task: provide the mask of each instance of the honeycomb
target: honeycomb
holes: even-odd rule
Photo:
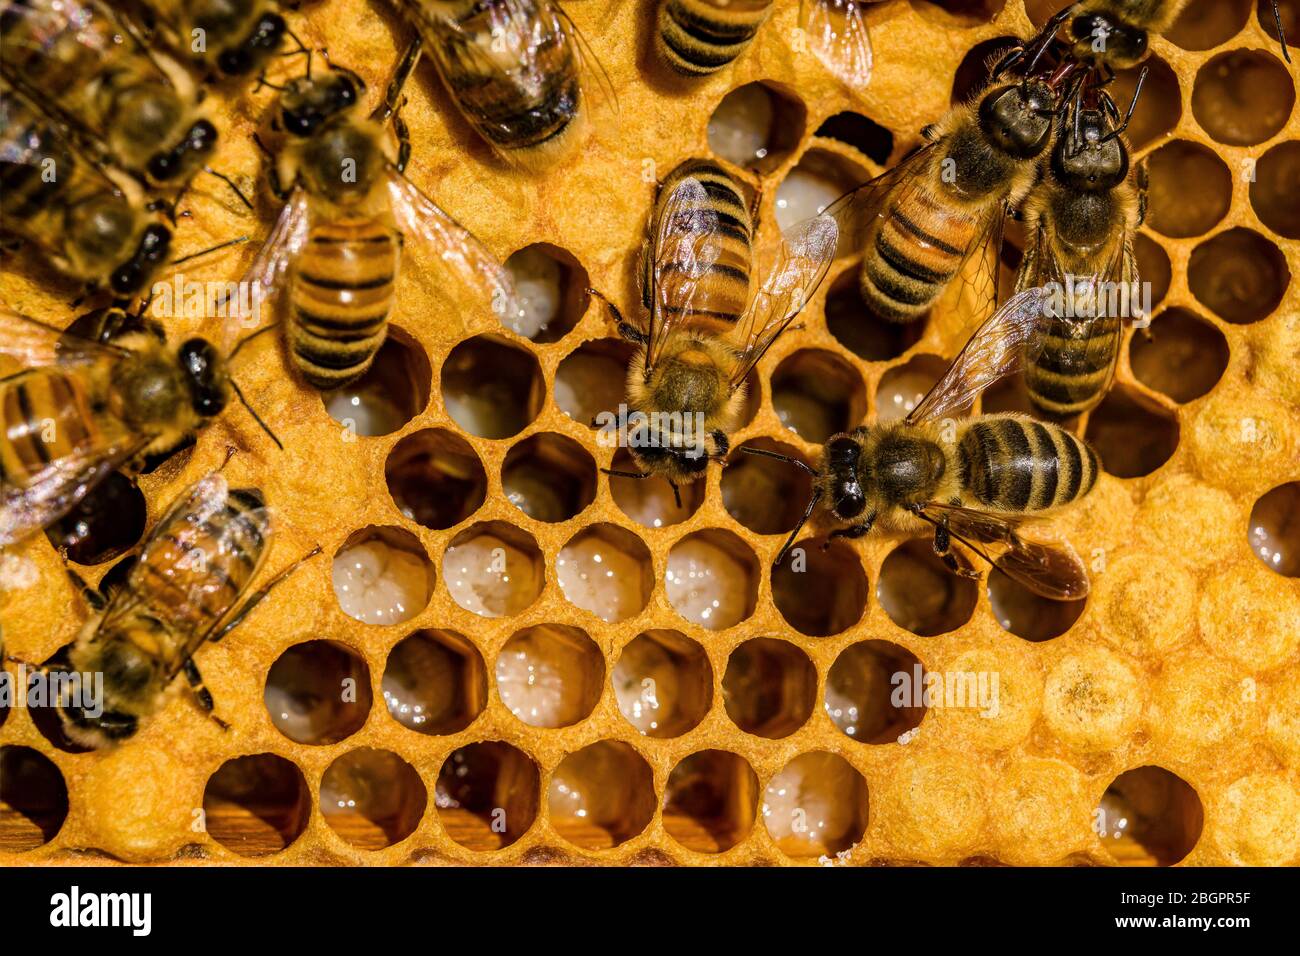
[[[1052,522],[1091,566],[1092,594],[1075,604],[1039,600],[998,572],[978,583],[946,574],[923,541],[880,534],[823,548],[825,527],[804,530],[795,560],[770,568],[809,490],[800,472],[737,451],[745,444],[815,460],[820,441],[863,420],[899,418],[936,379],[970,330],[967,315],[940,311],[914,329],[882,325],[863,313],[851,255],[838,260],[801,321],[760,363],[728,465],[674,499],[665,483],[604,476],[629,456],[595,441],[592,416],[619,403],[628,353],[588,285],[635,311],[635,259],[656,179],[690,156],[744,157],[761,200],[761,236],[897,160],[919,142],[919,129],[980,84],[989,57],[1045,22],[1060,0],[888,1],[868,9],[876,71],[863,94],[849,94],[798,45],[796,2],[781,0],[753,46],[731,66],[691,86],[672,80],[652,58],[652,2],[566,2],[618,92],[619,119],[570,160],[541,176],[502,167],[463,124],[427,66],[416,72],[405,111],[416,149],[408,175],[493,249],[559,289],[549,321],[529,339],[449,300],[412,253],[390,336],[372,373],[343,393],[324,396],[296,382],[273,335],[241,352],[234,376],[285,445],[279,452],[237,406],[139,481],[117,476],[96,507],[61,527],[76,569],[92,584],[114,573],[162,507],[236,448],[227,476],[263,489],[280,525],[263,574],[323,547],[227,638],[196,656],[229,732],[205,718],[181,689],[131,742],[108,753],[79,752],[41,709],[0,709],[0,863],[539,864],[887,864],[1294,865],[1300,862],[1300,312],[1300,122],[1265,1],[1196,0],[1168,36],[1153,38],[1150,74],[1128,138],[1150,169],[1150,212],[1136,249],[1157,304],[1150,332],[1127,332],[1116,384],[1104,403],[1071,426],[1099,449],[1106,469],[1090,499]],[[41,535],[6,553],[0,605],[8,653],[39,663],[73,640],[86,615],[48,538]],[[376,97],[410,33],[385,3],[326,0],[287,14],[297,32],[364,76]],[[254,216],[212,180],[196,182],[176,242],[185,251],[246,234],[254,241],[186,264],[186,279],[224,281],[240,275],[277,210],[264,195]],[[243,90],[213,93],[226,138],[215,165],[254,195],[263,167],[251,140],[275,94]],[[75,290],[23,255],[6,264],[3,298],[17,310],[59,324],[73,320]],[[1026,408],[1023,388],[1009,381],[983,395],[983,411]],[[964,674],[992,693],[978,709],[947,693]],[[937,695],[894,695],[893,676],[940,681]],[[198,317],[165,320],[173,340],[206,328]],[[1282,4],[1291,36],[1300,37],[1300,1]],[[1013,226],[1004,255],[1008,282],[1020,252]],[[1118,102],[1132,93],[1133,70],[1115,82]]]

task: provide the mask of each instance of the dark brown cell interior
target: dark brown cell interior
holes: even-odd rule
[[[996,18],[1006,4],[1006,0],[915,0],[916,9],[924,15],[948,25],[971,26],[989,22]]]
[[[1144,234],[1139,233],[1134,238],[1133,247],[1140,281],[1151,285],[1151,307],[1159,305],[1168,293],[1172,278],[1172,266],[1168,255],[1159,244]]]
[[[666,784],[663,797],[663,824],[666,832],[687,849],[707,853],[723,852],[745,839],[752,828],[758,808],[759,786],[757,777],[745,758],[729,751],[705,750],[688,756],[673,769]]]
[[[62,775],[54,763],[38,751],[25,746],[7,745],[0,748],[0,851],[21,852],[37,848],[53,840],[63,825],[69,809],[67,789]]]
[[[1227,145],[1248,146],[1264,142],[1278,133],[1285,125],[1295,104],[1295,85],[1283,62],[1275,56],[1258,50],[1233,50],[1214,57],[1200,67],[1197,73],[1192,96],[1192,109],[1197,121],[1214,140]]]
[[[555,373],[554,396],[556,404],[566,415],[586,426],[596,427],[595,419],[602,411],[617,415],[619,404],[625,401],[626,381],[628,364],[634,353],[634,346],[622,339],[608,338],[586,342],[566,356],[560,363]]]
[[[543,310],[547,313],[541,317],[535,332],[531,327],[538,318],[530,318],[526,328],[513,327],[506,321],[507,327],[539,344],[558,342],[574,328],[586,312],[590,302],[588,273],[576,257],[566,250],[549,243],[534,243],[517,251],[506,260],[505,267],[512,277],[527,310]],[[550,310],[535,300],[539,293],[556,297],[555,309]]]
[[[905,323],[890,322],[876,316],[862,299],[859,281],[859,268],[855,266],[844,271],[830,286],[825,301],[825,317],[827,328],[840,344],[862,359],[869,361],[888,361],[903,354],[920,340],[926,325],[924,321]]]
[[[948,569],[934,552],[929,539],[915,539],[902,543],[888,555],[882,564],[876,590],[877,600],[896,624],[920,636],[933,636],[957,629],[969,620],[976,604],[979,588],[974,580],[956,575]]]
[[[540,366],[532,352],[495,335],[481,335],[460,343],[452,349],[442,367],[441,384],[443,400],[449,415],[466,432],[483,438],[502,439],[515,435],[536,418],[544,402],[544,384]]]
[[[52,706],[28,706],[27,711],[38,731],[57,749],[64,752],[76,754],[89,752],[93,749],[73,740],[66,732],[57,708]],[[67,672],[69,666],[68,655],[74,644],[69,643],[59,649],[40,665],[55,672]],[[119,566],[129,560],[125,559]]]
[[[868,579],[855,550],[845,542],[819,537],[798,541],[779,566],[774,566],[771,572],[773,601],[787,623],[801,634],[820,637],[841,633],[856,624],[864,613],[869,595]]]
[[[1267,567],[1279,574],[1289,577],[1300,577],[1300,481],[1293,481],[1274,488],[1258,499],[1252,509],[1248,530],[1248,541],[1252,550]]]
[[[546,522],[558,522],[568,520],[583,510],[594,500],[596,489],[596,464],[590,453],[571,438],[552,433],[539,433],[511,446],[502,467],[502,485],[508,499],[529,517]]]
[[[1273,147],[1260,158],[1254,171],[1254,178],[1250,186],[1250,197],[1255,213],[1266,227],[1287,238],[1300,239],[1300,141],[1290,140]]]
[[[1205,234],[1226,216],[1231,200],[1231,173],[1223,160],[1207,147],[1184,140],[1176,140],[1161,147],[1147,157],[1149,180],[1147,222],[1156,231],[1173,238],[1185,238]],[[1196,184],[1196,189],[1188,189],[1188,183]]]
[[[1287,39],[1287,46],[1294,50],[1300,40],[1300,2],[1296,0],[1277,0],[1277,5],[1281,18],[1283,30]],[[1268,35],[1276,42],[1279,38],[1272,3],[1268,0],[1256,0],[1256,17]],[[1296,54],[1292,53],[1293,62]]]
[[[289,760],[274,754],[262,753],[227,760],[209,779],[204,789],[203,806],[207,834],[226,848],[244,857],[259,857],[276,853],[292,844],[306,828],[311,814],[311,797],[301,770]]]
[[[771,377],[772,403],[784,426],[809,442],[822,443],[835,433],[850,430],[863,420],[867,410],[866,388],[859,373],[843,359],[828,350],[805,349],[788,356],[775,370]]]
[[[548,797],[549,817],[552,825],[563,838],[582,848],[595,850],[612,848],[640,834],[650,823],[657,806],[651,767],[632,746],[620,741],[599,741],[563,758],[552,774]]]
[[[449,528],[471,516],[484,503],[488,478],[478,455],[467,441],[452,432],[442,429],[425,429],[403,437],[389,454],[385,466],[385,476],[389,492],[398,510],[408,518],[425,527],[437,530]]]
[[[1145,766],[1121,773],[1104,792],[1096,813],[1097,829],[1102,845],[1123,866],[1170,866],[1182,860],[1195,846],[1200,836],[1204,820],[1202,804],[1195,790],[1175,774],[1156,766]]]
[[[984,414],[1011,412],[1028,414],[1041,417],[1042,413],[1037,410],[1030,399],[1023,375],[1018,374],[1005,377],[988,387],[980,396],[980,411]]]
[[[1130,364],[1137,380],[1151,389],[1162,392],[1181,404],[1205,395],[1217,384],[1226,368],[1229,358],[1229,348],[1226,338],[1216,327],[1183,308],[1170,308],[1159,314],[1147,330],[1137,329],[1130,340]]]
[[[68,560],[83,565],[94,565],[110,561],[124,553],[139,541],[144,531],[146,520],[146,502],[136,483],[120,472],[113,472],[102,482],[93,488],[64,516],[46,528],[46,536],[56,549],[66,549]]]
[[[926,714],[923,697],[925,672],[918,658],[905,648],[885,640],[867,640],[849,646],[836,659],[828,674],[823,705],[832,721],[841,732],[859,742],[876,745],[896,742],[900,736],[918,726]],[[900,687],[910,688],[913,692],[902,697],[903,705],[897,705],[895,694]]]
[[[1272,242],[1252,230],[1236,227],[1221,233],[1197,246],[1191,256],[1188,268],[1188,285],[1198,301],[1222,318],[1235,324],[1247,324],[1261,320],[1273,312],[1281,302],[1290,281],[1290,273],[1281,250]]]
[[[1000,36],[978,43],[967,52],[955,73],[950,100],[954,105],[968,103],[989,84],[991,77],[991,69],[1003,55],[1013,48],[1021,45],[1021,40],[1013,36]]]
[[[427,629],[414,632],[397,643],[389,654],[382,679],[382,691],[390,716],[407,728],[427,735],[445,735],[459,732],[470,726],[486,706],[488,690],[487,670],[481,654],[472,642],[458,633],[443,629]]]
[[[489,741],[466,745],[450,754],[440,769],[436,787],[436,803],[439,822],[453,841],[471,850],[488,851],[512,845],[532,826],[537,814],[540,796],[540,775],[536,764],[523,752],[505,742]]]
[[[888,162],[894,147],[894,136],[890,130],[863,114],[851,111],[844,111],[827,118],[816,131],[815,136],[837,140],[854,147],[876,163],[883,166]]]
[[[698,643],[673,630],[658,629],[641,633],[623,648],[612,674],[612,681],[620,713],[646,737],[667,738],[680,736],[698,725],[710,708],[713,691],[713,673],[707,654]]]
[[[901,365],[894,366],[883,374],[877,386],[874,405],[877,421],[884,422],[898,421],[906,417],[946,372],[950,364],[948,360],[932,355],[916,355]]]
[[[1118,72],[1109,93],[1121,113],[1127,113],[1135,92],[1138,78],[1145,69],[1147,75],[1129,125],[1123,134],[1133,152],[1141,150],[1172,131],[1177,126],[1182,114],[1182,100],[1177,76],[1168,63],[1158,56],[1151,55],[1139,65]]]
[[[1253,0],[1191,0],[1164,35],[1184,50],[1200,51],[1208,50],[1220,45],[1239,33],[1248,20]]]
[[[740,645],[730,655],[722,683],[725,708],[732,721],[745,732],[770,739],[784,738],[797,730],[808,720],[816,703],[817,681],[816,670],[806,653],[790,642],[773,638],[754,638]]]
[[[765,825],[783,853],[794,858],[814,859],[841,853],[861,841],[868,822],[868,795],[866,782],[860,773],[839,754],[817,751],[797,756],[772,778],[766,789],[763,813]]]
[[[994,617],[1004,629],[1027,641],[1038,642],[1049,640],[1065,634],[1080,616],[1086,604],[1086,599],[1068,601],[1056,600],[1039,595],[1001,571],[996,569],[989,572],[987,578],[987,589]]]
[[[359,652],[344,644],[330,640],[315,640],[298,644],[285,651],[270,668],[266,678],[264,701],[272,722],[281,733],[298,743],[321,745],[337,743],[359,730],[365,723],[373,702],[368,664]]]
[[[583,629],[566,625],[541,624],[518,631],[503,646],[495,663],[496,690],[506,707],[523,723],[534,727],[557,728],[570,726],[589,717],[601,695],[605,678],[605,664],[600,649]]]
[[[428,357],[419,343],[400,329],[390,325],[387,336],[372,365],[360,379],[341,388],[320,393],[321,399],[330,416],[346,426],[357,435],[364,437],[386,435],[398,430],[427,407],[430,395],[432,372]]]
[[[712,114],[708,126],[709,148],[717,155],[737,165],[762,174],[770,173],[786,161],[798,146],[802,138],[807,117],[807,107],[792,89],[782,84],[756,81],[734,89],[723,98]]]
[[[1031,22],[1036,28],[1042,28],[1050,18],[1062,9],[1062,3],[1058,0],[1024,0],[1024,6]]]
[[[764,437],[748,441],[731,451],[721,478],[721,490],[724,507],[735,520],[757,534],[776,534],[791,531],[802,515],[812,492],[812,476],[795,465],[745,452],[746,447],[789,456],[804,461],[795,447]]]
[[[378,850],[402,841],[414,832],[424,814],[428,798],[426,788],[414,768],[399,756],[386,750],[359,747],[336,759],[324,772],[320,786],[320,807],[326,822],[343,840],[360,849]]]
[[[655,528],[681,523],[695,513],[704,501],[706,486],[703,480],[679,486],[676,495],[666,478],[655,476],[643,478],[628,477],[627,473],[644,474],[628,450],[622,447],[615,454],[609,470],[625,474],[609,474],[608,479],[611,494],[618,507],[630,518],[643,526]]]
[[[1179,437],[1179,423],[1173,414],[1130,389],[1116,385],[1090,414],[1085,437],[1097,453],[1106,472],[1120,478],[1134,478],[1150,474],[1167,462],[1177,448]]]

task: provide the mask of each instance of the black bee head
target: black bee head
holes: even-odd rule
[[[279,47],[286,32],[286,23],[278,13],[266,12],[261,16],[251,32],[239,45],[222,51],[217,60],[218,69],[228,78],[247,76],[264,63]]]
[[[834,516],[845,521],[855,519],[861,515],[866,506],[866,496],[859,468],[862,449],[860,443],[847,435],[831,437],[826,446],[823,466],[829,478],[829,493]]]
[[[354,107],[364,94],[364,83],[354,74],[338,71],[332,71],[325,75],[300,77],[290,82],[281,98],[280,122],[289,136],[310,137],[328,120]]]
[[[1067,130],[1053,149],[1050,163],[1053,176],[1064,185],[1076,191],[1095,193],[1107,192],[1123,182],[1129,171],[1129,159],[1127,150],[1120,136],[1108,136],[1109,128],[1105,115],[1099,110],[1083,110],[1080,115],[1077,138],[1073,129]]]
[[[989,141],[1000,150],[1015,158],[1029,159],[1042,153],[1051,135],[1053,114],[1055,110],[1055,95],[1049,86],[1040,80],[1031,79],[1023,84],[1019,82],[994,88],[981,101],[978,113],[981,130]]]
[[[1081,58],[1104,59],[1112,68],[1122,69],[1137,63],[1146,55],[1148,44],[1148,32],[1144,29],[1128,25],[1103,13],[1089,13],[1074,18],[1071,23],[1071,33],[1075,43],[1075,54]]]
[[[184,342],[179,349],[178,357],[189,387],[192,407],[197,414],[206,418],[219,414],[226,407],[228,380],[224,363],[215,347],[204,339],[194,338]]]
[[[129,297],[140,292],[149,281],[155,272],[167,259],[170,249],[171,231],[161,224],[152,224],[145,229],[135,252],[129,260],[114,270],[110,278],[110,288],[119,297]]]
[[[193,124],[179,143],[168,150],[154,154],[147,162],[147,171],[151,179],[162,184],[187,178],[200,168],[215,148],[218,136],[216,128],[208,119],[200,119]]]

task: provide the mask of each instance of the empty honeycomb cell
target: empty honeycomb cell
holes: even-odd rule
[[[1161,561],[1159,574],[1152,573],[1150,558],[1140,553],[1131,553],[1116,557],[1105,566],[1104,572],[1093,576],[1093,601],[1100,609],[1103,637],[1128,652],[1139,656],[1163,654],[1186,638],[1191,628],[1197,596],[1197,581],[1182,561],[1167,556]]]
[[[1200,839],[1204,821],[1204,811],[1197,792],[1179,776],[1159,766],[1143,766],[1123,772],[1108,787],[1094,813],[1094,828],[1104,849],[1122,866],[1170,866],[1180,861],[1190,853]]]
[[[540,797],[540,773],[534,761],[522,751],[500,740],[467,744],[450,754],[442,765],[437,781],[435,799],[439,821],[446,834],[459,845],[475,851],[491,851],[511,845],[526,833],[536,819]]]
[[[596,427],[597,416],[604,412],[616,416],[620,406],[625,400],[627,368],[635,350],[633,345],[621,339],[608,338],[586,342],[568,354],[560,363],[555,373],[554,396],[557,406],[569,417],[585,425]]]
[[[389,751],[375,748],[358,748],[339,757],[325,770],[320,783],[320,808],[325,821],[340,838],[358,849],[379,850],[407,839],[418,826],[427,806],[427,791],[416,770],[400,756]]]
[[[790,464],[762,456],[746,453],[743,448],[754,448],[795,458],[809,464],[793,446],[762,437],[745,442],[731,451],[721,477],[722,504],[736,521],[757,534],[777,534],[789,532],[799,520],[812,493],[812,479],[808,473]]]
[[[1256,501],[1251,511],[1247,537],[1251,549],[1270,570],[1287,577],[1300,577],[1300,482],[1290,482],[1274,488]]]
[[[644,526],[654,528],[669,526],[684,521],[696,512],[705,500],[705,481],[700,481],[678,486],[676,494],[667,479],[660,476],[641,478],[629,477],[625,474],[610,474],[608,478],[611,495],[621,511],[631,519]],[[620,449],[615,454],[610,471],[615,472],[640,472],[639,467],[627,449]]]
[[[648,737],[665,738],[680,736],[698,725],[710,708],[713,690],[713,672],[706,653],[698,643],[673,630],[657,629],[641,633],[624,647],[613,670],[612,681],[619,710],[636,729]]]
[[[651,555],[644,541],[628,530],[608,523],[590,525],[576,534],[563,546],[556,560],[557,578],[565,599],[610,624],[637,615],[644,609],[654,588],[654,575]]]
[[[1039,415],[1029,396],[1023,375],[1010,375],[1001,379],[982,392],[980,398],[980,409],[983,414],[1010,412],[1033,415]]]
[[[513,282],[520,304],[518,314],[500,316],[503,324],[511,331],[540,344],[557,342],[570,332],[586,312],[590,301],[588,272],[570,252],[548,243],[534,243],[515,252],[505,261],[505,267]]]
[[[139,541],[144,531],[146,520],[145,498],[134,481],[119,472],[113,472],[74,506],[67,514],[46,528],[46,536],[55,548],[65,550],[69,561],[88,566],[110,561],[124,553]]]
[[[1185,50],[1199,51],[1208,50],[1221,45],[1241,31],[1248,19],[1254,0],[1192,0],[1165,33],[1167,38]]]
[[[869,171],[835,152],[819,147],[814,147],[805,151],[794,168],[790,170],[777,187],[775,195],[775,219],[783,232],[798,223],[819,214],[835,200],[870,178]]]
[[[866,387],[859,373],[843,359],[828,350],[806,349],[794,353],[782,361],[771,376],[772,404],[783,425],[809,442],[820,443],[837,433],[851,429],[861,422],[867,411]]]
[[[1148,685],[1150,705],[1146,720],[1147,730],[1172,759],[1196,761],[1196,753],[1215,749],[1217,765],[1224,766],[1251,743],[1261,719],[1260,707],[1236,668],[1205,653],[1203,648],[1190,647],[1166,656],[1159,674]]]
[[[750,617],[755,611],[760,573],[758,562],[750,545],[732,532],[719,529],[706,529],[686,536],[673,545],[668,554],[665,576],[665,592],[674,609],[686,620],[712,630],[726,629]]]
[[[1251,204],[1260,221],[1273,232],[1290,239],[1300,239],[1300,203],[1296,198],[1300,193],[1300,141],[1290,140],[1273,147],[1257,161],[1250,187]]]
[[[605,740],[594,743],[566,756],[552,773],[548,796],[550,823],[562,837],[580,847],[595,850],[613,848],[644,832],[655,814],[656,798],[652,772],[648,762],[626,742]]]
[[[803,726],[812,714],[817,694],[817,674],[812,662],[802,650],[790,642],[773,638],[754,638],[743,643],[731,653],[722,682],[723,695],[727,714],[735,724],[747,733],[771,739],[785,738]]]
[[[987,769],[972,755],[930,749],[920,750],[905,748],[901,757],[879,784],[872,784],[873,826],[887,834],[901,856],[913,859],[956,861],[978,843],[990,809],[991,786]]]
[[[1150,285],[1152,307],[1158,306],[1167,295],[1172,281],[1172,266],[1167,252],[1156,242],[1144,234],[1139,233],[1134,236],[1133,248],[1140,280]]]
[[[857,624],[865,611],[869,594],[868,579],[855,550],[844,541],[815,538],[797,542],[782,564],[771,569],[772,599],[785,621],[802,634],[819,637],[838,634]]]
[[[306,828],[311,812],[311,796],[301,770],[289,760],[274,754],[264,753],[228,759],[208,780],[202,797],[206,831],[216,841],[233,852],[245,857],[259,857],[276,853],[294,843]]]
[[[1147,74],[1138,103],[1124,136],[1133,152],[1141,150],[1169,134],[1177,127],[1182,114],[1182,99],[1177,75],[1167,62],[1157,55],[1151,55],[1138,66],[1119,71],[1109,92],[1120,109],[1126,111],[1132,101],[1138,77],[1145,68]]]
[[[954,106],[967,103],[986,88],[991,78],[991,67],[1008,51],[1021,45],[1021,39],[1014,36],[1005,35],[985,40],[972,47],[964,56],[954,75],[950,100]]]
[[[906,694],[905,689],[924,690],[925,672],[918,658],[905,648],[884,640],[867,640],[849,646],[836,659],[827,676],[823,705],[831,720],[845,735],[865,744],[890,744],[920,725],[926,713],[923,694]]]
[[[584,631],[573,626],[542,624],[516,632],[500,651],[495,664],[496,688],[502,701],[510,712],[527,725],[546,728],[566,727],[588,718],[600,697],[605,679],[605,665],[600,649]]]
[[[926,325],[923,321],[904,323],[886,321],[873,313],[862,299],[858,268],[850,268],[841,273],[829,287],[825,302],[825,318],[827,329],[843,346],[862,359],[869,361],[887,361],[903,354],[920,340]]]
[[[877,386],[874,406],[878,423],[899,421],[907,416],[942,377],[950,365],[949,361],[933,355],[919,355],[913,357],[903,364],[894,366],[883,374]]]
[[[512,437],[532,422],[540,412],[544,399],[544,386],[541,368],[532,352],[495,335],[480,335],[462,342],[452,349],[442,367],[441,384],[443,400],[449,416],[468,433],[487,439],[502,439]]]
[[[333,558],[332,577],[335,596],[344,612],[351,617],[369,624],[386,625],[402,623],[418,615],[427,605],[435,584],[434,569],[422,545],[414,535],[402,528],[370,526],[352,533]]]
[[[1162,392],[1178,402],[1183,403],[1196,399],[1209,392],[1219,381],[1228,364],[1229,348],[1226,338],[1216,327],[1184,309],[1172,308],[1164,311],[1154,320],[1148,332],[1138,331],[1130,339],[1130,365],[1137,380],[1151,389]]]
[[[1087,851],[1091,815],[1083,773],[1065,761],[1034,756],[1014,760],[997,778],[992,798],[995,810],[990,816],[990,823],[997,840],[1000,858],[1011,865],[1046,866],[1060,863],[1072,853]]]
[[[1238,227],[1226,231],[1202,243],[1193,251],[1188,268],[1188,281],[1192,292],[1201,303],[1226,321],[1241,324],[1256,322],[1272,313],[1281,302],[1290,281],[1290,274],[1285,258],[1275,244],[1253,231]]]
[[[1160,147],[1146,158],[1149,177],[1147,223],[1159,233],[1172,238],[1185,238],[1204,234],[1221,221],[1227,213],[1231,202],[1232,181],[1229,169],[1225,162],[1209,148],[1186,140],[1176,140]],[[1187,188],[1188,183],[1195,183],[1197,188],[1191,191]]]
[[[1210,486],[1189,475],[1171,477],[1169,481],[1149,491],[1138,515],[1138,524],[1146,537],[1172,552],[1190,557],[1202,556],[1209,562],[1219,561],[1235,550],[1233,536],[1223,534],[1223,529],[1234,527],[1241,520],[1238,506],[1227,492]]]
[[[1167,462],[1176,450],[1179,439],[1179,421],[1173,414],[1131,389],[1116,385],[1090,414],[1085,438],[1097,453],[1106,472],[1120,478],[1134,478],[1150,474]]]
[[[382,679],[382,692],[390,715],[406,728],[430,735],[446,735],[460,732],[470,726],[486,706],[488,689],[487,670],[481,654],[472,642],[458,632],[442,629],[425,629],[413,633],[397,643],[389,654]]]
[[[62,827],[69,809],[67,788],[62,775],[54,763],[38,751],[25,746],[7,745],[0,747],[0,850],[17,853],[35,849],[53,840]]]
[[[452,527],[472,515],[485,501],[487,482],[486,473],[478,456],[467,441],[450,431],[442,429],[424,429],[403,437],[390,452],[385,464],[385,477],[389,493],[399,511],[408,518],[425,527],[440,530]]]
[[[793,759],[768,782],[761,811],[767,830],[783,853],[794,858],[815,858],[845,853],[862,840],[868,817],[868,792],[865,778],[839,754],[818,751],[803,754]]]
[[[759,780],[745,758],[733,752],[713,749],[696,752],[676,765],[668,778],[663,797],[663,826],[668,835],[689,850],[706,853],[724,852],[747,838],[753,826],[758,809],[759,795]]]
[[[935,553],[928,539],[915,539],[902,543],[891,552],[882,563],[876,590],[877,600],[895,624],[921,636],[932,636],[956,630],[970,619],[978,598],[978,587],[974,580],[956,575],[947,568]]]
[[[328,415],[357,435],[366,437],[387,435],[399,430],[427,407],[430,395],[432,370],[428,357],[422,347],[402,330],[390,325],[386,337],[371,366],[361,378],[345,386],[320,393]]]
[[[709,147],[718,156],[738,166],[765,174],[775,170],[787,160],[801,142],[808,110],[796,93],[788,85],[755,81],[733,89],[721,100],[709,118],[707,132]]]
[[[851,111],[843,111],[826,119],[816,131],[814,136],[837,140],[853,147],[879,165],[886,164],[894,150],[894,135],[888,128],[860,113]]]
[[[282,653],[267,673],[264,701],[272,722],[281,733],[298,743],[324,745],[336,743],[350,736],[362,727],[367,719],[373,702],[369,669],[365,659],[353,648],[333,640],[315,640],[298,644]]]
[[[1220,390],[1211,394],[1198,410],[1188,431],[1191,449],[1202,477],[1225,487],[1249,486],[1251,482],[1270,483],[1295,475],[1297,424],[1293,409],[1257,392],[1250,394]]]
[[[443,578],[452,597],[460,607],[484,617],[508,617],[519,613],[535,602],[545,585],[544,558],[532,534],[499,520],[473,524],[455,536],[445,551],[442,564]]]
[[[1216,803],[1207,828],[1207,838],[1217,846],[1231,864],[1239,866],[1268,867],[1294,865],[1300,850],[1300,794],[1283,774],[1259,772],[1248,775],[1232,783]]]
[[[986,587],[994,617],[1004,629],[1017,636],[1032,642],[1046,641],[1064,635],[1081,616],[1087,599],[1069,600],[1054,600],[1038,595],[1000,570],[994,569],[987,574]]]
[[[1300,589],[1281,586],[1277,577],[1254,560],[1244,560],[1219,571],[1205,581],[1202,589],[1198,617],[1203,641],[1215,654],[1235,662],[1253,673],[1268,670],[1295,659],[1300,649]]]
[[[996,18],[1006,4],[1006,0],[916,0],[915,7],[922,15],[945,26],[968,27],[990,22]]]
[[[508,499],[525,514],[539,521],[556,522],[565,521],[581,512],[594,500],[596,488],[596,464],[590,453],[572,439],[553,433],[539,433],[511,446],[502,466],[502,485]]]
[[[1292,768],[1300,767],[1300,667],[1293,666],[1271,685],[1267,699],[1268,711],[1266,731],[1268,740],[1276,755]]]
[[[1079,751],[1096,753],[1114,749],[1135,731],[1142,714],[1143,690],[1137,674],[1113,651],[1095,647],[1088,647],[1066,655],[1049,672],[1045,685],[1043,713],[1047,726],[1058,738]]]
[[[1261,143],[1275,136],[1286,124],[1295,103],[1295,85],[1283,62],[1276,57],[1263,51],[1238,49],[1215,56],[1199,68],[1193,89],[1192,106],[1194,116],[1205,131],[1218,142],[1234,146],[1247,146]]]

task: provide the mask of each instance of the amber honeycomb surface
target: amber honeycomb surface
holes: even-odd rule
[[[588,283],[635,312],[635,257],[656,178],[689,156],[710,155],[709,118],[729,92],[759,82],[778,124],[751,183],[761,190],[762,236],[773,238],[790,176],[847,188],[914,148],[920,130],[978,83],[987,56],[1044,22],[1056,1],[886,2],[869,9],[876,72],[863,95],[850,96],[796,42],[797,3],[783,0],[748,52],[714,77],[683,87],[653,62],[651,2],[566,2],[618,90],[620,120],[570,160],[540,176],[500,167],[458,118],[427,66],[408,87],[413,179],[503,257],[536,243],[563,265],[564,316],[534,342],[501,328],[490,313],[454,307],[416,251],[408,259],[391,343],[358,395],[386,410],[388,434],[356,435],[289,373],[282,347],[269,335],[241,354],[234,375],[286,445],[280,453],[238,408],[138,482],[148,520],[133,518],[129,487],[116,514],[118,542],[76,569],[96,583],[176,495],[236,448],[231,481],[262,487],[280,522],[264,575],[320,544],[323,549],[227,638],[197,656],[229,732],[221,732],[179,691],[131,743],[106,754],[78,752],[35,710],[0,710],[0,863],[139,862],[314,864],[904,864],[1293,865],[1300,861],[1300,352],[1300,154],[1294,78],[1254,1],[1196,2],[1168,36],[1153,38],[1149,81],[1130,132],[1135,156],[1149,161],[1152,205],[1137,248],[1157,301],[1151,334],[1129,332],[1111,395],[1074,427],[1096,444],[1107,469],[1088,501],[1051,523],[1091,564],[1093,593],[1075,606],[1034,600],[999,575],[977,585],[943,575],[922,543],[884,535],[820,550],[824,527],[805,530],[803,570],[769,568],[807,492],[798,475],[746,456],[673,502],[667,487],[598,473],[627,459],[596,442],[590,416],[618,402],[626,353]],[[914,330],[885,329],[866,317],[855,291],[856,257],[845,256],[754,377],[749,420],[732,440],[815,459],[819,440],[864,419],[897,416],[933,382],[970,330],[962,309],[942,310]],[[8,653],[41,662],[74,638],[85,614],[44,535],[8,552],[0,604]],[[380,90],[409,32],[384,4],[324,0],[288,14],[297,31]],[[331,578],[333,555],[361,541],[386,543],[427,587],[428,601],[401,624],[365,624],[342,611]],[[192,281],[236,279],[277,211],[265,195],[252,216],[214,182],[199,182],[177,233],[181,251],[248,234],[251,244],[186,265]],[[256,194],[262,161],[250,142],[275,94],[213,93],[226,136],[216,166]],[[890,701],[891,673],[997,675],[997,712]],[[27,256],[7,261],[2,290],[11,307],[54,323],[71,322],[75,292]],[[623,715],[646,685],[657,707],[650,736]],[[1023,408],[1025,400],[1014,382],[984,395],[983,410]],[[463,582],[496,560],[491,592],[467,598]],[[205,331],[204,319],[167,318],[169,338]],[[1300,3],[1282,4],[1293,36],[1300,36]],[[1009,280],[1019,244],[1012,227],[1004,256]],[[1115,84],[1119,101],[1133,90],[1132,71]]]

